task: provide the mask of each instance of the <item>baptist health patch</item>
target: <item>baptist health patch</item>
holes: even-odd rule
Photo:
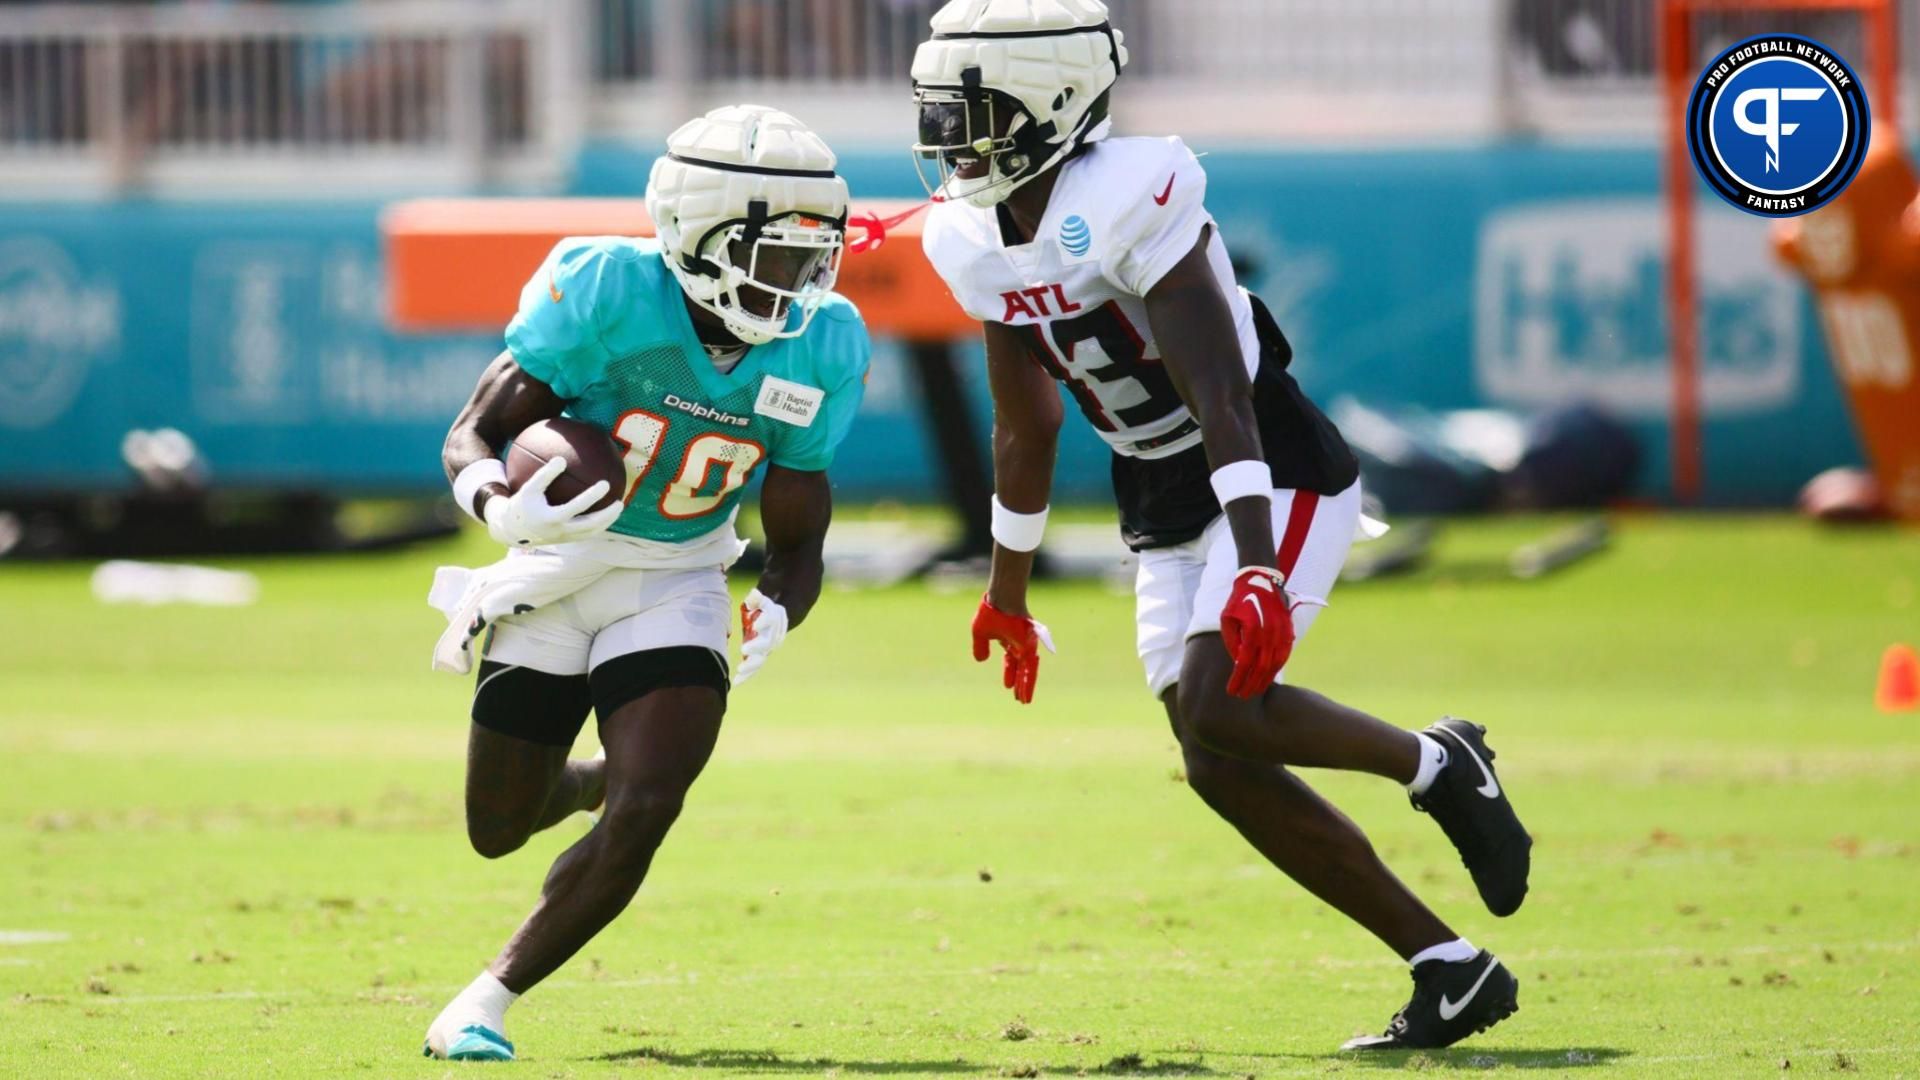
[[[766,375],[754,407],[755,413],[804,428],[812,424],[824,399],[825,390]]]

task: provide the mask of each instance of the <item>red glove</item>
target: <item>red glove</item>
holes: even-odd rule
[[[984,662],[990,657],[992,643],[998,642],[1004,650],[1003,685],[1014,692],[1016,700],[1022,704],[1030,704],[1033,698],[1039,662],[1038,651],[1043,644],[1050,654],[1055,651],[1048,627],[1029,617],[1011,615],[995,607],[984,595],[972,624],[974,660]]]
[[[1290,656],[1295,639],[1284,575],[1272,567],[1246,567],[1239,571],[1220,620],[1224,646],[1235,664],[1227,686],[1228,693],[1243,700],[1258,697],[1272,684]]]

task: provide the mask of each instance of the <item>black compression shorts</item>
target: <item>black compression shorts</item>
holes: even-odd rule
[[[555,675],[520,666],[481,661],[471,713],[474,723],[500,734],[543,745],[572,747],[591,710],[602,724],[620,708],[658,689],[706,686],[720,695],[723,707],[731,685],[725,659],[710,649],[697,646],[677,646],[626,654],[604,662],[587,675]]]

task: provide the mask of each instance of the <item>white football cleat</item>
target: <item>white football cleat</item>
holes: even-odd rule
[[[444,1013],[429,1029],[423,1049],[423,1056],[446,1060],[465,1061],[513,1061],[515,1057],[514,1045],[504,1035],[480,1023],[459,1023],[455,1020],[449,1020]]]

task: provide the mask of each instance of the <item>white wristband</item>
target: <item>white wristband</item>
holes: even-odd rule
[[[1028,552],[1036,550],[1041,544],[1048,516],[1048,510],[1044,509],[1038,513],[1024,514],[1012,511],[1003,505],[996,494],[992,498],[992,519],[991,532],[994,539],[1000,546],[1016,552]]]
[[[1269,467],[1264,461],[1242,460],[1219,468],[1211,474],[1211,485],[1222,508],[1236,500],[1249,497],[1272,499],[1273,483]]]
[[[453,480],[453,495],[460,510],[479,521],[485,522],[474,506],[474,500],[481,488],[493,482],[509,487],[507,474],[502,461],[494,457],[486,457],[472,463],[462,469]]]

